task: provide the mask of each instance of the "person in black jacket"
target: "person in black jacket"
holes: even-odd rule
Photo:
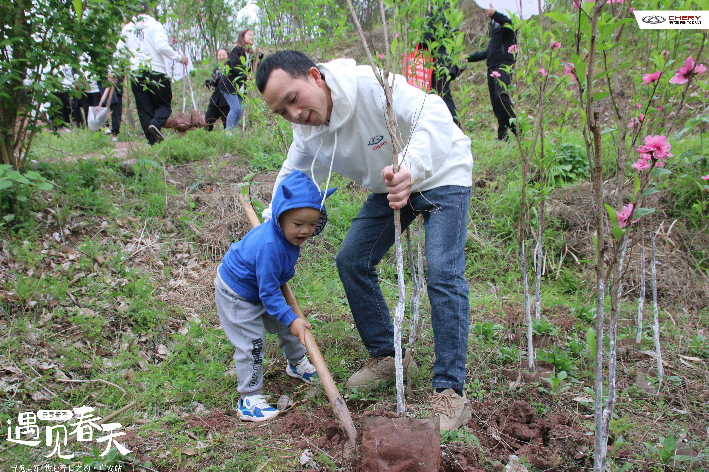
[[[450,28],[445,17],[444,11],[451,8],[450,3],[446,1],[439,7],[432,7],[429,3],[428,19],[423,39],[419,45],[419,49],[428,51],[432,57],[433,74],[431,79],[432,87],[446,104],[456,125],[460,128],[455,105],[450,88],[450,82],[455,79],[464,69],[452,64],[446,47],[443,43],[447,39],[452,39],[454,32]]]
[[[242,115],[242,107],[243,95],[247,78],[247,71],[246,66],[250,49],[254,43],[252,31],[248,29],[239,33],[236,44],[229,54],[226,70],[222,75],[218,84],[218,88],[229,105],[230,109],[227,119],[226,130],[230,131],[236,128]]]
[[[218,49],[217,54],[218,65],[213,71],[212,78],[204,82],[206,86],[214,90],[209,100],[208,107],[205,113],[205,120],[206,124],[205,129],[212,132],[215,123],[220,117],[225,129],[227,125],[227,119],[230,109],[229,104],[219,89],[218,84],[223,73],[222,68],[228,59],[228,53],[226,49]]]
[[[498,13],[490,3],[490,7],[486,11],[487,16],[491,18],[490,30],[490,40],[486,50],[473,53],[467,58],[467,62],[487,61],[487,75],[488,87],[493,111],[498,121],[498,140],[507,140],[507,132],[508,128],[516,135],[516,128],[514,124],[510,125],[510,119],[516,117],[509,95],[504,90],[500,81],[509,86],[511,82],[511,76],[500,66],[509,65],[514,65],[515,59],[514,54],[508,51],[511,45],[516,44],[516,35],[514,30],[506,26],[512,24],[511,19],[499,12]]]

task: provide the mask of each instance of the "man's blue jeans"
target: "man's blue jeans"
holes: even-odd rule
[[[222,94],[230,106],[230,110],[227,116],[226,130],[232,130],[236,128],[242,115],[242,98],[239,93],[231,94],[227,92],[222,91]]]
[[[421,213],[424,218],[426,259],[428,271],[428,293],[431,304],[431,313],[435,347],[435,359],[432,384],[434,388],[464,389],[469,323],[468,285],[465,275],[465,262],[464,247],[467,235],[467,219],[470,195],[470,187],[445,186],[419,193],[412,193],[406,206],[401,211],[402,231]],[[394,242],[394,211],[389,206],[386,194],[371,194],[353,221],[336,259],[338,269],[359,334],[371,357],[389,355],[394,351],[393,324],[379,284],[376,267]]]

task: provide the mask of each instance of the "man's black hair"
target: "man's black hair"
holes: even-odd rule
[[[294,78],[302,78],[307,79],[310,68],[317,66],[307,55],[299,51],[293,50],[282,50],[275,53],[268,55],[258,67],[255,80],[258,90],[262,93],[264,92],[267,82],[272,72],[277,69],[281,69]]]
[[[148,1],[143,1],[139,2],[140,9],[139,13],[143,14],[144,13],[148,13],[150,9],[150,5]]]

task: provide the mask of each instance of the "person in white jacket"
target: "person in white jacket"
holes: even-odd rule
[[[305,172],[319,184],[325,181],[327,187],[333,171],[354,181],[372,192],[353,221],[336,259],[338,269],[359,334],[371,357],[346,383],[345,388],[358,388],[394,379],[394,346],[392,321],[378,281],[376,266],[394,243],[394,209],[400,209],[403,230],[420,214],[424,216],[428,273],[428,284],[436,357],[433,369],[431,407],[439,414],[442,430],[457,429],[469,420],[471,413],[464,391],[469,320],[468,284],[465,275],[465,246],[473,160],[470,140],[455,124],[443,100],[407,84],[404,77],[396,75],[393,81],[393,105],[401,140],[405,147],[399,158],[402,167],[395,175],[392,169],[392,144],[385,120],[385,95],[370,66],[357,66],[353,59],[340,59],[316,65],[303,53],[296,51],[280,51],[265,58],[256,73],[256,84],[270,110],[293,124],[293,142],[274,186],[296,169]],[[415,366],[410,352],[404,352],[404,369]],[[270,207],[262,213],[265,219],[271,216]]]
[[[166,59],[178,61],[185,65],[189,62],[187,57],[178,53],[170,46],[163,26],[150,15],[151,11],[148,2],[142,2],[143,12],[136,16],[122,30],[122,39],[117,43],[116,55],[128,55],[133,78],[131,85],[140,122],[149,146],[164,139],[161,129],[171,114],[172,87],[170,78],[166,74],[167,68]]]

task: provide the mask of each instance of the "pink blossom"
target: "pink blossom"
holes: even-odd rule
[[[572,80],[578,82],[578,79],[575,73],[575,68],[574,64],[569,63],[571,64],[564,64],[565,75],[566,75],[570,76]]]
[[[380,59],[384,59],[385,57],[385,55],[381,53],[379,53],[377,57]]]
[[[663,50],[662,55],[665,60],[668,60],[670,56],[670,52],[667,50]]]
[[[578,9],[580,8],[581,4],[581,0],[574,0],[573,7],[573,8]]]
[[[657,81],[661,77],[662,73],[661,71],[656,71],[656,72],[649,74],[643,76],[643,80],[640,84],[648,84]]]
[[[621,211],[617,213],[619,227],[622,228],[626,226],[628,221],[632,214],[634,205],[631,203],[623,207]],[[637,221],[636,219],[633,223]]]
[[[632,118],[628,125],[628,128],[632,128],[637,124],[639,123],[636,118]]]
[[[400,35],[400,33],[396,33],[394,36],[395,39],[399,37]]]
[[[694,61],[692,56],[689,56],[685,63],[685,67],[681,67],[675,72],[675,76],[670,79],[669,82],[675,84],[683,84],[687,82],[692,75],[700,74],[706,72],[706,66],[703,64],[698,64]]]
[[[659,112],[663,110],[665,108],[662,106],[654,108]]]
[[[708,175],[702,176],[701,179],[707,181],[709,181],[709,173]]]
[[[633,13],[635,10],[635,8],[634,7],[630,7],[629,9],[629,13]]]
[[[497,78],[501,77],[501,76],[500,72],[496,71],[494,71],[489,75],[492,77]]]
[[[552,43],[552,50],[555,49],[560,49],[561,47],[561,42],[557,42],[559,41]]]
[[[556,145],[557,141],[557,138],[553,138],[552,140],[552,144],[555,145]]]
[[[636,102],[636,108],[640,109],[641,107],[642,109],[642,105],[639,101],[637,104]]]
[[[539,68],[539,73],[540,73],[542,77],[546,77],[548,75],[546,70],[543,68]]]
[[[645,117],[646,116],[642,113],[640,113],[638,119],[641,124],[644,121]]]
[[[667,140],[666,136],[662,135],[654,135],[656,136],[647,135],[644,140],[645,144],[637,148],[637,152],[641,154],[651,154],[651,156],[658,160],[663,160],[667,157],[671,157],[674,155],[669,152],[671,148],[671,144]]]
[[[642,156],[639,160],[634,163],[633,163],[631,167],[639,171],[649,169],[653,166],[652,165],[651,160],[643,157]],[[647,154],[643,155],[647,157]]]
[[[517,45],[515,44],[513,44],[508,48],[508,52],[513,54],[517,54],[519,50]]]

